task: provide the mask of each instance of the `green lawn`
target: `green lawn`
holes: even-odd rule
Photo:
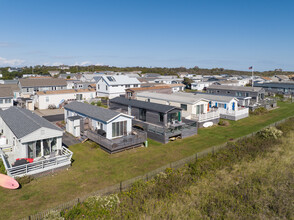
[[[225,142],[232,138],[236,138],[258,130],[270,124],[290,116],[294,115],[294,103],[279,103],[280,108],[269,112],[268,114],[260,116],[254,116],[235,122],[230,121],[230,126],[226,127],[215,126],[210,128],[200,129],[197,136],[175,141],[165,145],[149,140],[149,148],[139,148],[112,155],[108,154],[99,148],[95,148],[95,144],[88,142],[81,144],[70,146],[70,150],[74,152],[74,162],[71,168],[48,176],[37,179],[15,191],[11,191],[0,188],[0,206],[1,219],[14,219],[27,216],[56,206],[62,203],[97,190],[117,183],[124,180],[140,175],[174,161],[178,160],[212,146],[220,144]]]

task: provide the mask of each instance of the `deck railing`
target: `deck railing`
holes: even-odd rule
[[[213,110],[211,111],[206,113],[200,114],[192,114],[191,117],[192,120],[195,120],[199,122],[202,122],[215,119],[220,117],[220,113],[219,110]]]
[[[97,143],[107,150],[110,153],[116,152],[130,147],[144,143],[147,139],[147,135],[146,132],[143,132],[137,129],[133,129],[133,134],[113,139],[108,139],[105,137],[93,131],[89,130],[85,131],[85,135],[91,140]]]
[[[184,123],[176,127],[163,127],[149,124],[148,127],[148,131],[158,134],[163,135],[168,134],[166,135],[173,134],[180,134],[185,130],[195,129],[195,127],[197,127],[196,121],[191,123]]]
[[[243,108],[239,107],[238,110],[228,110],[223,108],[219,108],[220,114],[228,115],[237,116],[247,114],[249,114],[249,108]]]
[[[73,154],[71,151],[64,147],[62,147],[61,151],[61,155],[55,156],[54,157],[45,159],[41,161],[38,161],[22,165],[14,166],[10,166],[5,157],[5,155],[0,152],[1,158],[2,159],[8,175],[14,177],[19,177],[27,175],[32,175],[44,172],[71,164],[71,159]]]

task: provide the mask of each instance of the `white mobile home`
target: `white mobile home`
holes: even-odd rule
[[[96,90],[94,89],[76,89],[78,90],[72,89],[68,89],[66,90],[46,91],[37,92],[35,96],[35,106],[39,109],[48,109],[49,106],[53,106],[58,108],[60,105],[68,101],[76,100],[77,101],[88,101],[91,99],[96,97]]]

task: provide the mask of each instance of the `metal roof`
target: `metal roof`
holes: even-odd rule
[[[276,82],[260,83],[254,83],[254,86],[258,87],[269,88],[277,88],[294,89],[294,81],[290,81],[286,82]]]
[[[176,102],[184,104],[195,104],[200,101],[206,101],[208,102],[209,100],[195,96],[194,94],[188,93],[180,92],[169,94],[158,93],[148,92],[141,92],[136,94],[137,97],[142,97],[146,98],[162,100],[170,102]]]
[[[235,86],[218,85],[211,85],[206,89],[215,89],[224,90],[239,91],[256,92],[258,92],[262,90],[262,88],[252,87]]]
[[[2,119],[11,130],[17,138],[22,138],[31,133],[43,127],[60,131],[62,131],[62,130],[45,119],[26,109],[21,108],[12,106],[14,107],[11,107],[6,110],[0,111],[0,116]]]
[[[172,110],[177,109],[181,110],[182,109],[172,106],[166,105],[149,102],[142,101],[131,99],[127,99],[123,97],[118,97],[111,99],[110,102],[115,103],[117,103],[123,105],[128,106],[145,109],[157,112],[166,113]]]
[[[127,116],[125,114],[119,113],[115,111],[100,107],[84,103],[74,101],[64,106],[65,109],[68,110],[73,111],[80,114],[84,115],[97,120],[100,121],[106,122],[119,115],[123,115]]]
[[[238,99],[232,96],[215,95],[214,94],[204,93],[203,93],[195,93],[195,97],[196,95],[197,97],[207,99],[211,101],[225,102],[229,102],[234,99],[238,100]]]

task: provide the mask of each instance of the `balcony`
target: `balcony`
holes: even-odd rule
[[[100,145],[103,149],[109,153],[115,153],[138,146],[142,145],[147,139],[147,134],[144,132],[134,128],[132,134],[126,136],[120,137],[113,139],[108,139],[94,131],[90,130],[85,131],[85,136],[89,139],[95,142]]]
[[[53,170],[68,166],[71,164],[71,160],[73,153],[65,147],[61,147],[63,148],[57,152],[56,155],[51,155],[46,158],[43,159],[43,160],[25,164],[16,166],[13,166],[9,163],[8,158],[10,156],[6,155],[0,148],[0,157],[2,160],[6,170],[7,174],[8,175],[15,178],[16,177],[20,177],[28,175],[34,175]]]
[[[221,114],[235,116],[245,115],[247,114],[248,116],[249,112],[249,108],[247,108],[239,107],[238,110],[232,111],[234,110],[229,110],[222,108],[219,109],[220,113]]]

